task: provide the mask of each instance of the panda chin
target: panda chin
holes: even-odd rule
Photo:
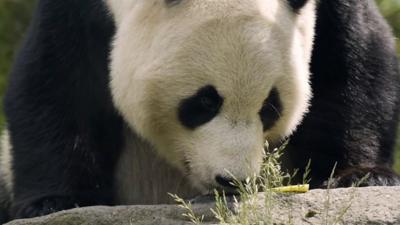
[[[214,179],[200,179],[202,176],[194,171],[189,158],[183,158],[179,166],[172,164],[158,153],[154,146],[142,138],[130,129],[126,128],[125,133],[125,145],[121,153],[115,175],[115,182],[116,204],[170,204],[175,202],[167,193],[176,194],[184,199],[191,199],[200,196],[214,195],[216,191],[230,195],[236,194],[236,189],[228,187],[223,187],[217,183]]]
[[[118,165],[115,172],[115,181],[116,204],[170,204],[175,202],[167,193],[176,194],[181,197],[187,199],[207,193],[204,185],[198,184],[193,185],[193,180],[190,174],[185,173],[173,166],[157,154],[155,149],[146,141],[141,138],[131,130],[126,129],[125,134],[125,145],[120,156]]]
[[[233,203],[238,200],[240,199],[240,195],[238,189],[237,189],[233,187],[222,187],[216,184],[209,184],[199,182],[195,177],[196,176],[192,176],[189,178],[193,177],[193,179],[189,179],[193,182],[192,183],[200,193],[197,195],[193,197],[187,199],[190,203],[195,204],[202,204],[211,203],[215,202],[216,198],[216,194],[217,192],[220,196],[224,195],[228,203]]]
[[[192,204],[214,204],[216,200],[215,192],[213,192],[213,193],[201,195],[186,200]],[[228,205],[236,203],[238,201],[240,201],[240,196],[237,192],[233,193],[218,191],[219,193],[223,193],[227,203],[228,203]]]
[[[213,184],[206,183],[202,183],[193,178],[194,179],[190,179],[193,186],[194,187],[199,191],[199,195],[196,196],[195,199],[204,197],[208,198],[208,196],[212,196],[215,201],[215,194],[216,192],[222,194],[222,193],[227,196],[231,196],[238,195],[239,193],[237,189],[229,187],[223,187]]]

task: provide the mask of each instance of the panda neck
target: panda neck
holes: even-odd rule
[[[117,204],[163,204],[174,203],[168,193],[178,194],[181,198],[191,198],[199,194],[195,189],[193,189],[181,172],[171,166],[163,159],[157,156],[154,148],[148,143],[139,137],[133,132],[127,129],[125,132],[125,144],[120,157],[116,170],[116,183],[115,188]]]

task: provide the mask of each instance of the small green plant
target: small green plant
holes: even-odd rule
[[[280,160],[287,143],[271,151],[268,151],[269,148],[268,143],[265,144],[264,159],[260,175],[247,178],[245,182],[239,182],[232,173],[231,175],[234,179],[232,184],[236,186],[240,197],[240,201],[235,197],[233,197],[233,203],[235,211],[231,210],[226,196],[224,192],[221,193],[215,190],[215,195],[216,205],[215,209],[211,209],[215,217],[219,222],[221,224],[239,224],[244,225],[249,224],[273,224],[274,219],[272,213],[280,198],[276,198],[277,194],[274,188],[284,186],[290,184],[294,175],[283,171],[280,164]],[[173,194],[169,195],[183,208],[187,211],[183,216],[191,221],[195,224],[201,223],[203,217],[196,216],[191,206],[191,204],[186,202],[178,196]],[[303,180],[305,181],[309,180],[308,177],[309,171],[307,171]],[[264,199],[263,204],[259,205],[260,194]],[[311,163],[307,167],[308,169]]]
[[[346,214],[348,212],[352,205],[353,201],[357,194],[355,187],[359,187],[370,175],[371,174],[367,174],[363,177],[357,182],[352,184],[352,188],[349,195],[350,196],[347,200],[342,203],[342,205],[339,210],[332,213],[331,200],[331,194],[332,184],[334,180],[334,175],[337,165],[338,164],[335,164],[327,184],[326,194],[326,198],[324,204],[323,215],[323,225],[331,225],[344,224],[342,221]]]
[[[265,144],[264,161],[260,175],[256,176],[250,177],[244,182],[238,182],[232,174],[231,175],[234,179],[233,185],[237,187],[239,193],[238,197],[233,196],[233,202],[228,202],[227,198],[224,192],[214,191],[216,203],[215,208],[211,210],[218,222],[223,225],[268,225],[281,224],[290,225],[294,224],[293,219],[293,202],[289,201],[284,196],[292,194],[284,193],[276,193],[279,188],[290,184],[297,172],[290,173],[282,170],[280,163],[280,159],[283,153],[287,143],[271,151],[268,151],[268,143]],[[321,216],[321,221],[323,225],[333,225],[340,224],[351,205],[356,195],[356,190],[353,189],[349,198],[339,210],[332,210],[330,189],[334,180],[333,177],[336,166],[335,166],[328,182],[328,188],[326,192],[326,198],[323,208],[319,211],[314,211],[307,213],[306,218],[311,218],[317,215]],[[204,217],[195,215],[191,205],[176,195],[170,194],[181,207],[188,211],[182,215],[187,218],[195,224],[200,224]],[[303,185],[310,181],[309,175],[310,173],[311,161],[309,161],[306,167],[303,177]],[[359,183],[352,185],[356,187],[364,181],[365,177]],[[279,210],[279,218],[276,217]],[[280,205],[285,207],[278,208]]]
[[[204,218],[204,216],[203,215],[199,216],[196,216],[193,210],[192,205],[190,202],[186,202],[186,201],[175,194],[168,193],[175,201],[179,206],[185,210],[187,211],[181,215],[186,218],[192,222],[194,224],[200,224],[203,222]]]

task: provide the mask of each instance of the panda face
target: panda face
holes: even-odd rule
[[[128,124],[134,131],[153,145],[157,153],[188,176],[195,187],[205,191],[213,187],[227,186],[225,182],[231,173],[238,179],[243,179],[259,172],[262,161],[264,139],[274,142],[289,135],[300,122],[307,109],[310,96],[309,77],[309,64],[312,46],[314,22],[314,1],[263,0],[107,0],[115,19],[117,28],[112,54],[111,71],[111,87],[114,103]]]

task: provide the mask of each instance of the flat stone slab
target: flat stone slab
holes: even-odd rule
[[[330,225],[337,224],[354,225],[358,224],[367,225],[400,225],[400,187],[369,187],[365,188],[355,188],[327,190],[313,190],[304,194],[295,194],[291,195],[281,194],[276,195],[276,200],[268,216],[273,219],[274,224],[317,225],[325,224]],[[94,225],[131,225],[135,224],[146,225],[182,225],[193,224],[181,215],[187,211],[175,205],[152,205],[150,206],[127,206],[107,207],[101,206],[81,208],[60,212],[46,216],[37,218],[12,221],[6,225],[73,225],[77,224]],[[197,215],[205,215],[204,224],[219,224],[209,209],[215,206],[211,201],[210,203],[194,204],[193,208]],[[260,215],[264,215],[265,208],[264,208],[265,195],[260,193],[255,204]]]

